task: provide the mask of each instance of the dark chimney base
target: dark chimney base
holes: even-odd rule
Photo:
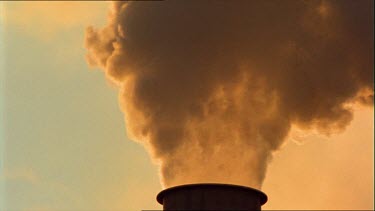
[[[240,211],[261,210],[261,206],[267,202],[267,196],[261,191],[251,188],[242,186],[225,184],[217,184],[204,183],[200,184],[193,184],[177,186],[166,189],[160,192],[157,196],[157,201],[163,205],[163,210],[168,211],[176,210],[177,211],[187,210],[191,211],[195,210],[206,211]]]

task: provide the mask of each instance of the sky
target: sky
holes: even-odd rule
[[[118,101],[118,92],[98,69],[89,67],[85,59],[86,50],[83,44],[84,33],[87,25],[104,26],[109,2],[1,2],[0,49],[1,84],[0,103],[1,164],[0,175],[0,210],[128,210],[161,209],[155,199],[157,193],[163,189],[159,181],[158,170],[142,145],[130,140],[125,130],[125,125]],[[374,131],[373,108],[357,106],[354,113],[354,119],[344,132],[326,137],[312,131],[307,133],[294,129],[287,141],[275,155],[269,166],[262,189],[270,199],[263,209],[374,209],[373,190]]]

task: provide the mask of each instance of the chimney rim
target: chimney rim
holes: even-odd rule
[[[238,188],[249,191],[256,192],[259,196],[261,205],[264,205],[268,200],[268,198],[266,194],[261,191],[257,189],[245,186],[232,184],[218,183],[195,183],[191,184],[187,184],[170,187],[163,190],[158,194],[157,194],[156,198],[159,204],[163,205],[163,200],[165,195],[170,192],[178,189],[185,188],[200,187],[204,186],[209,187],[215,187],[222,186],[220,187]]]

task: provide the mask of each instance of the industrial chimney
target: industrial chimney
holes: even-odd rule
[[[198,210],[203,211],[207,210],[214,211],[244,211],[261,210],[261,206],[267,202],[267,195],[260,191],[252,188],[242,186],[226,184],[203,183],[199,184],[193,184],[177,186],[166,189],[160,192],[157,196],[157,201],[163,205],[163,210],[167,211],[176,210],[174,211],[183,210]]]

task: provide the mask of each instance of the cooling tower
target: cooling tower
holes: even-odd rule
[[[161,191],[157,196],[157,201],[163,205],[163,210],[198,210],[205,211],[203,210],[228,211],[240,211],[261,210],[261,206],[267,202],[267,196],[261,191],[251,188],[242,186],[226,184],[190,184],[188,185],[184,185],[172,187]]]

